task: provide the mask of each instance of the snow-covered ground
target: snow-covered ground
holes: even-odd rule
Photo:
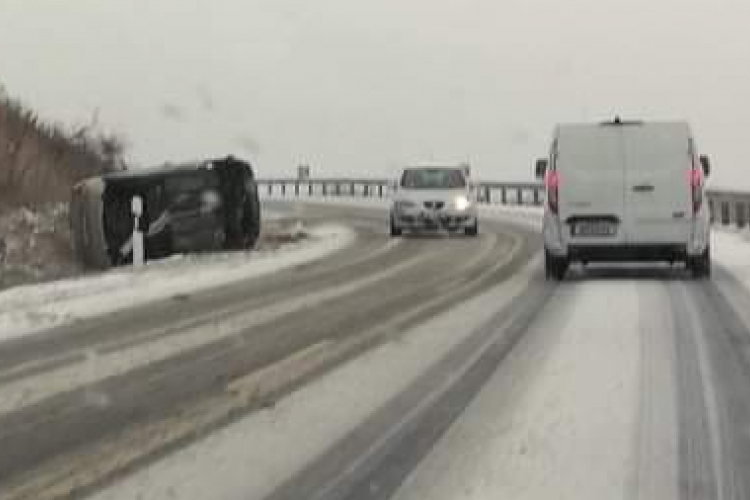
[[[65,278],[80,274],[81,270],[71,250],[67,204],[51,204],[31,209],[26,207],[10,209],[0,208],[0,290],[21,284]]]
[[[748,228],[740,229],[733,227],[714,229],[712,236],[712,247],[713,257],[721,264],[731,269],[734,277],[744,282],[750,289],[750,231]]]
[[[650,313],[641,310],[640,284],[603,280],[591,283],[574,283],[563,286],[466,410],[400,489],[395,498],[399,500],[510,499],[577,499],[628,498],[622,494],[635,466],[633,454],[633,430],[636,426],[639,388],[640,323],[632,320]],[[666,421],[674,415],[662,414]],[[618,304],[617,308],[610,307],[613,300]],[[652,498],[676,498],[664,495]]]
[[[141,270],[119,268],[101,274],[35,285],[20,286],[0,293],[0,340],[25,335],[39,330],[181,294],[187,294],[224,284],[262,275],[321,258],[353,242],[355,238],[354,232],[346,227],[331,224],[314,227],[308,230],[308,237],[294,243],[281,245],[277,248],[252,252],[240,252],[200,255],[178,256],[151,263]]]

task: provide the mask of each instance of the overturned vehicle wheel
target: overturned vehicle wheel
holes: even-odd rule
[[[73,191],[70,214],[74,248],[81,261],[88,267],[103,268],[131,263],[133,258],[133,233],[137,219],[139,232],[143,233],[145,255],[147,259],[163,258],[172,254],[227,250],[239,250],[253,248],[259,236],[261,227],[261,211],[257,187],[252,168],[247,162],[231,157],[223,159],[112,173],[86,180],[76,185]],[[141,216],[136,218],[132,212],[133,200],[136,196],[142,203]]]

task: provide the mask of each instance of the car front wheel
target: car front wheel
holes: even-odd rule
[[[545,251],[545,275],[548,280],[552,279],[556,281],[562,281],[564,278],[569,266],[567,259],[555,257],[549,251]]]

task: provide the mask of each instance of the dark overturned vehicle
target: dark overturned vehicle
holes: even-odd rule
[[[142,214],[139,220],[139,230],[143,233],[144,247],[146,259],[156,259],[179,253],[248,249],[254,246],[260,233],[261,217],[257,186],[251,164],[230,156],[221,159],[110,173],[85,180],[75,186],[73,190],[70,211],[73,244],[76,254],[86,267],[102,269],[132,263],[133,255],[133,236],[135,221],[132,211],[132,199],[137,196],[142,199]]]

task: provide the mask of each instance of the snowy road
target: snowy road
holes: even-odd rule
[[[334,220],[355,230],[355,242],[323,258],[275,273],[192,294],[181,294],[148,306],[81,320],[46,332],[0,342],[0,498],[57,498],[88,493],[243,416],[274,406],[276,399],[345,360],[396,337],[451,304],[473,296],[502,281],[527,261],[537,240],[532,234],[495,227],[478,238],[413,238],[390,240],[382,213],[358,209],[347,210],[321,208],[306,210],[305,220],[313,226]]]
[[[750,334],[719,290],[722,282],[701,284],[674,277],[671,272],[655,270],[651,272],[589,272],[585,282],[574,279],[560,286],[518,345],[428,457],[405,482],[394,499],[564,498],[735,499],[748,498],[750,481],[747,475],[750,453],[750,353],[746,348]],[[739,297],[750,308],[750,296]]]
[[[698,282],[669,267],[573,269],[568,280],[557,285],[543,281],[536,230],[486,218],[481,238],[387,238],[382,214],[375,209],[338,206],[305,210],[312,221],[337,221],[355,229],[357,242],[326,259],[163,304],[130,317],[117,315],[0,345],[0,498],[56,498],[92,496],[97,500],[218,498],[223,499],[567,499],[750,499],[750,295],[744,241],[731,253],[727,234],[714,240],[719,262],[712,281]]]

